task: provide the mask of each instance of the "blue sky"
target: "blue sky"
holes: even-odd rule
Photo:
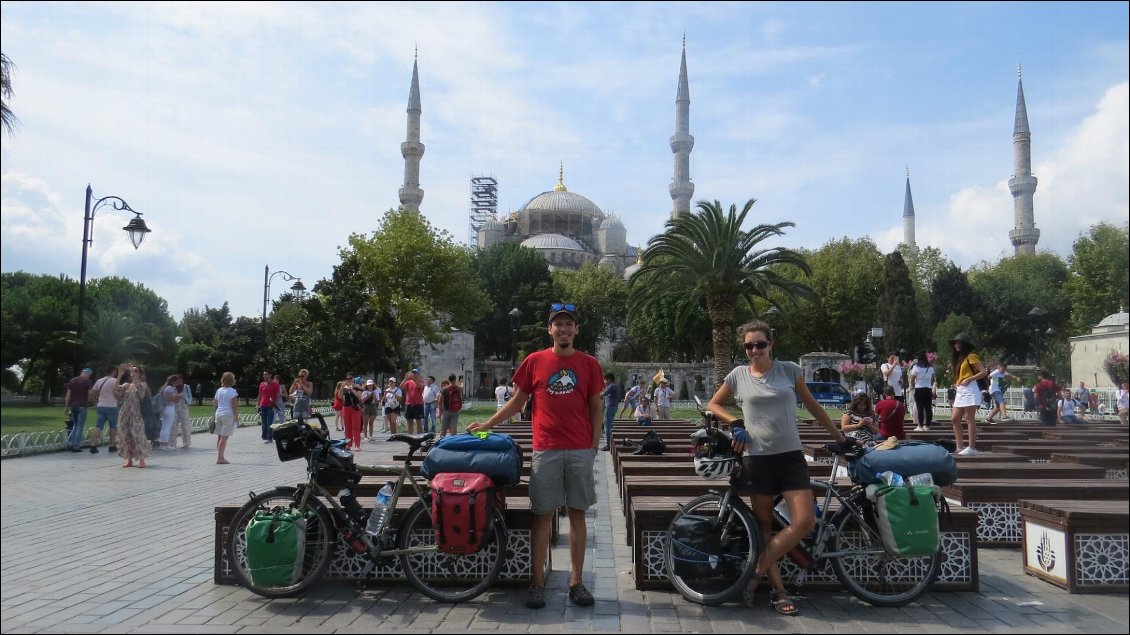
[[[470,176],[497,177],[501,213],[554,186],[562,162],[567,187],[623,218],[631,244],[646,244],[669,217],[675,99],[682,39],[685,32],[690,85],[693,198],[740,204],[755,197],[753,222],[796,222],[780,245],[815,248],[835,238],[869,236],[886,252],[900,242],[905,177],[909,167],[920,246],[936,246],[963,268],[1011,254],[1012,200],[1008,192],[1018,64],[1022,64],[1032,140],[1038,249],[1068,256],[1073,239],[1097,221],[1124,224],[1129,213],[1128,3],[610,3],[465,3],[2,3],[2,51],[14,62],[12,107],[21,122],[14,135],[2,139],[2,270],[79,276],[84,188],[126,199],[154,231],[136,252],[120,229],[129,218],[103,208],[98,214],[87,276],[125,275],[165,297],[176,320],[189,308],[230,304],[236,316],[261,314],[264,264],[302,277],[307,287],[329,275],[350,232],[369,233],[386,210],[397,205],[413,54],[418,47],[423,116],[422,210],[432,223],[467,242]],[[290,285],[274,278],[272,298]]]

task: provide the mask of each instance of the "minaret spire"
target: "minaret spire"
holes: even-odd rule
[[[1014,229],[1008,233],[1016,254],[1034,255],[1041,231],[1035,227],[1034,219],[1033,196],[1038,181],[1031,171],[1031,137],[1022,83],[1022,68],[1018,64],[1018,83],[1013,137],[1014,149],[1014,173],[1009,182],[1010,191],[1014,199]]]
[[[690,106],[689,85],[686,60],[686,37],[684,32],[680,72],[676,101],[676,118],[675,133],[670,139],[670,144],[674,157],[674,175],[669,187],[669,192],[673,201],[672,218],[690,213],[690,201],[694,192],[694,184],[690,181],[689,165],[690,153],[694,144],[694,138],[689,133],[689,110]]]
[[[910,257],[914,258],[918,252],[915,235],[915,215],[910,182],[909,167],[907,167],[903,217],[903,242],[906,246]]]
[[[407,135],[406,140],[401,146],[402,155],[405,161],[404,182],[399,191],[399,197],[402,208],[418,212],[425,192],[420,187],[420,162],[426,148],[420,141],[420,128],[422,112],[418,76],[418,47],[414,59],[409,99],[407,110]]]

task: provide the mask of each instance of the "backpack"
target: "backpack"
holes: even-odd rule
[[[666,449],[666,445],[658,434],[653,430],[649,430],[640,441],[639,448],[633,453],[637,455],[662,455]]]
[[[939,496],[937,486],[899,486],[873,485],[867,486],[867,495],[874,505],[877,525],[885,548],[891,555],[916,556],[932,555],[941,547],[938,517]]]
[[[162,416],[166,403],[163,393],[163,386],[152,395],[150,402],[150,406],[154,414],[159,418]]]
[[[253,584],[262,587],[283,587],[292,585],[301,573],[305,550],[306,520],[299,512],[288,511],[280,506],[268,511],[258,511],[245,529],[247,567]]]
[[[460,389],[456,386],[449,386],[440,394],[443,401],[443,410],[446,412],[460,412],[463,406],[463,402]]]
[[[435,476],[431,482],[432,504],[432,521],[437,543],[441,552],[452,554],[470,554],[478,552],[487,544],[492,533],[493,514],[496,503],[495,487],[491,477],[480,473],[443,473]]]
[[[871,380],[871,384],[870,387],[872,392],[876,395],[880,397],[883,395],[883,391],[886,384],[885,378],[880,374]]]

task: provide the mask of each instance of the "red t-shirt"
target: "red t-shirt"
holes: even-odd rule
[[[405,396],[404,405],[423,405],[423,384],[410,379],[405,381],[401,384],[401,388]]]
[[[882,441],[891,436],[901,440],[907,439],[904,427],[904,420],[906,408],[903,403],[895,399],[881,399],[874,408],[879,418],[879,435]]]
[[[528,355],[514,375],[513,384],[534,399],[532,411],[533,450],[587,449],[593,447],[593,425],[590,409],[590,399],[600,394],[604,385],[601,366],[594,356],[578,351],[569,356],[557,356],[551,347]]]
[[[272,381],[260,382],[259,388],[258,407],[274,407],[279,391],[279,385]]]

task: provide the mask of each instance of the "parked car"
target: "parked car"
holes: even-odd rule
[[[845,406],[849,404],[851,400],[851,395],[842,385],[837,382],[805,382],[813,396],[821,405],[840,406]]]

